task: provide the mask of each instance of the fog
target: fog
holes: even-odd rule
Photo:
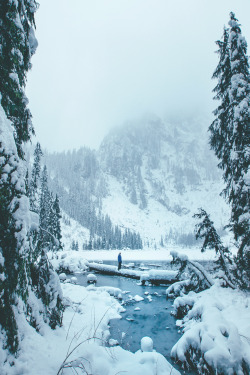
[[[212,99],[212,90],[217,82],[210,80],[218,61],[215,41],[221,38],[223,30],[229,19],[229,12],[234,11],[242,26],[242,33],[250,44],[250,0],[244,0],[141,0],[40,0],[40,7],[36,14],[38,49],[32,60],[33,67],[28,77],[27,92],[37,137],[34,141],[40,141],[43,147],[51,151],[78,148],[85,145],[96,149],[109,129],[130,119],[137,118],[147,113],[154,113],[166,119],[172,119],[202,116],[212,120],[212,110],[218,105]]]

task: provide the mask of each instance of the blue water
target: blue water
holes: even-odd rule
[[[142,337],[147,336],[151,337],[154,343],[154,349],[165,356],[168,361],[183,374],[194,374],[194,372],[186,372],[173,362],[170,356],[171,349],[181,336],[181,333],[176,326],[176,320],[171,314],[173,301],[170,299],[166,299],[166,286],[140,286],[138,280],[130,279],[118,276],[113,276],[97,274],[97,282],[96,286],[110,286],[119,288],[123,291],[129,292],[121,294],[123,298],[122,303],[126,311],[122,314],[122,319],[114,319],[110,321],[110,328],[111,338],[117,340],[124,349],[134,352],[140,349],[140,341]],[[84,286],[88,285],[87,282],[87,275],[81,275],[77,275],[78,283]],[[139,302],[131,301],[130,296],[139,295],[145,299]],[[165,263],[160,266],[165,269],[170,267],[169,263]],[[156,262],[143,262],[146,268],[149,264]],[[151,297],[152,301],[150,302],[146,295]],[[141,309],[136,311],[136,306]],[[113,262],[106,262],[110,264]]]

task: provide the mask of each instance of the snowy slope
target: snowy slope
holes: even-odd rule
[[[50,173],[52,190],[59,195],[62,208],[72,217],[87,226],[95,215],[109,215],[113,225],[118,225],[123,231],[127,228],[140,233],[145,247],[149,246],[158,248],[160,244],[194,245],[194,234],[193,236],[195,221],[191,218],[201,206],[211,215],[217,229],[222,229],[229,219],[229,207],[220,195],[223,185],[221,174],[217,167],[217,160],[208,145],[207,123],[203,120],[190,121],[185,123],[170,124],[152,115],[137,122],[127,124],[116,128],[108,134],[97,152],[85,148],[69,153],[46,155],[46,163]],[[88,218],[88,213],[93,216]],[[82,237],[88,238],[87,234]]]
[[[217,228],[222,228],[227,222],[229,215],[228,207],[222,197],[219,195],[223,188],[222,180],[217,167],[213,153],[209,150],[207,143],[208,141],[206,133],[201,133],[185,124],[177,127],[154,119],[145,124],[132,124],[115,131],[106,138],[100,148],[101,164],[106,172],[106,178],[109,194],[103,200],[103,212],[108,214],[113,222],[125,227],[139,231],[146,243],[159,245],[162,235],[167,243],[172,242],[181,235],[193,233],[195,223],[192,217],[201,206],[209,213]],[[144,208],[141,199],[142,193],[145,199]]]
[[[79,249],[82,249],[83,245],[89,238],[89,230],[80,225],[77,221],[68,216],[63,210],[62,212],[62,218],[60,222],[61,224],[62,241],[63,247],[66,250],[70,250],[72,246],[73,241],[78,243]]]
[[[156,245],[158,248],[161,236],[169,235],[170,231],[181,234],[187,233],[193,233],[195,222],[191,215],[197,212],[198,208],[202,207],[210,213],[216,225],[220,228],[225,224],[228,217],[228,209],[222,200],[219,205],[217,200],[216,202],[214,197],[218,197],[221,190],[217,183],[211,183],[209,187],[203,190],[189,191],[189,194],[182,197],[182,207],[186,209],[186,214],[180,215],[171,211],[152,197],[149,199],[147,208],[143,210],[137,205],[131,203],[124,192],[121,185],[114,177],[109,176],[109,187],[110,195],[103,199],[103,212],[108,214],[113,222],[119,225],[120,227],[133,229],[139,232],[144,240],[145,245]],[[180,200],[176,194],[172,193],[173,200],[177,200],[180,205]]]

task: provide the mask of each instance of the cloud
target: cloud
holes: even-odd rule
[[[230,10],[234,10],[242,24],[243,33],[248,41],[250,32],[248,18],[250,11],[250,2],[246,0],[239,0],[235,6],[235,0],[180,0],[176,1],[160,0],[43,0],[37,13],[37,36],[39,44],[37,52],[33,59],[33,69],[28,78],[27,92],[38,138],[44,146],[52,150],[59,150],[79,147],[84,144],[97,148],[103,137],[112,126],[118,125],[127,119],[148,112],[154,112],[161,116],[178,114],[189,115],[197,111],[210,113],[215,105],[212,101],[212,89],[216,83],[210,80],[217,63],[215,40],[220,38]]]

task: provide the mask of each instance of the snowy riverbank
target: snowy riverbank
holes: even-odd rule
[[[206,368],[211,369],[208,371],[216,371],[217,369],[226,375],[228,366],[231,370],[237,374],[246,374],[250,365],[250,340],[248,332],[250,332],[249,318],[250,310],[250,295],[246,292],[221,287],[219,281],[215,281],[215,285],[211,288],[199,293],[190,292],[187,296],[183,294],[175,299],[173,312],[177,317],[177,325],[182,329],[183,335],[173,348],[172,353],[173,357],[188,366],[192,365],[192,361],[201,372]],[[92,260],[95,255],[99,261],[107,259],[113,254],[118,253],[113,251],[91,251],[87,252],[72,252],[62,255],[64,264],[73,263],[82,258],[83,255]],[[132,251],[127,250],[123,252],[125,260],[130,261],[141,254],[144,260],[152,260],[153,253],[136,251],[134,256]],[[193,258],[196,259],[196,254],[193,249]],[[59,259],[54,261],[58,265]],[[156,255],[160,256],[159,251]]]
[[[86,287],[75,284],[74,276],[71,283],[67,282],[61,284],[66,308],[64,314],[62,327],[52,331],[44,322],[39,333],[27,323],[21,311],[16,312],[20,339],[20,349],[16,358],[7,355],[6,351],[1,348],[0,353],[1,375],[45,375],[63,375],[71,374],[73,366],[79,373],[87,373],[97,375],[115,375],[119,373],[126,372],[132,375],[175,375],[179,374],[160,353],[152,351],[140,351],[133,353],[125,350],[118,346],[109,348],[105,346],[109,339],[109,319],[119,318],[123,308],[119,302],[112,295],[117,296],[120,302],[122,291],[104,287]],[[199,293],[190,292],[188,296],[182,295],[175,300],[173,312],[177,315],[180,307],[184,306],[188,307],[183,315],[177,320],[177,324],[183,331],[183,335],[172,349],[172,356],[189,365],[192,357],[195,364],[196,359],[202,358],[206,361],[200,364],[203,369],[208,365],[210,369],[220,368],[226,375],[225,369],[230,363],[230,368],[237,374],[242,374],[242,358],[249,366],[250,349],[248,333],[250,328],[248,319],[250,305],[249,294],[216,285],[212,288]],[[52,260],[54,268],[67,267],[72,272],[87,272],[86,252],[77,251],[59,252]],[[99,255],[98,260],[104,260],[100,254],[108,256],[110,252],[90,251],[88,255]],[[130,257],[131,252],[123,251]],[[145,350],[152,350],[146,345]]]
[[[72,374],[72,367],[80,373],[86,373],[98,375],[114,375],[124,371],[132,375],[154,375],[157,371],[157,375],[179,374],[166,360],[161,354],[153,351],[144,343],[144,348],[136,353],[126,351],[120,347],[107,348],[105,344],[109,336],[109,319],[119,318],[123,307],[103,288],[87,288],[65,282],[62,287],[66,305],[63,321],[63,326],[53,331],[45,323],[40,334],[27,323],[23,314],[17,314],[20,337],[20,350],[17,358],[11,357],[7,358],[6,351],[0,350],[1,375],[16,375],[20,374],[31,375],[39,375]],[[13,362],[13,367],[8,363]]]
[[[67,257],[77,258],[83,261],[85,260],[97,262],[102,261],[117,261],[117,257],[120,251],[121,251],[122,257],[123,262],[133,261],[137,261],[141,262],[146,261],[171,261],[172,257],[170,253],[173,251],[178,251],[179,253],[183,253],[187,255],[189,259],[203,261],[212,261],[215,259],[215,255],[214,251],[207,251],[202,254],[199,247],[182,248],[177,246],[171,246],[167,249],[155,250],[151,249],[139,250],[130,250],[128,249],[124,250],[93,250],[89,251],[83,250],[75,251],[71,250],[63,251],[58,253],[60,258],[63,254],[67,254]]]

